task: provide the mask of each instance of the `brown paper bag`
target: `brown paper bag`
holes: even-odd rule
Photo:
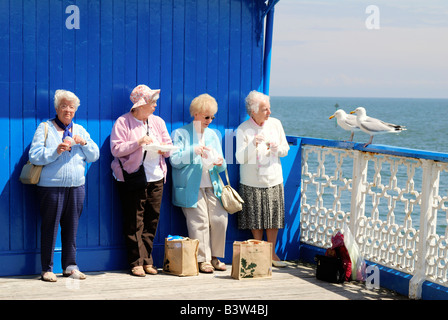
[[[271,278],[272,276],[272,244],[268,242],[255,240],[242,241],[244,242],[235,241],[233,245],[233,255],[231,276],[236,279]]]
[[[199,240],[186,238],[182,239],[169,240],[166,237],[165,242],[165,249],[163,271],[166,273],[181,276],[197,276],[199,272],[197,257],[198,250]]]

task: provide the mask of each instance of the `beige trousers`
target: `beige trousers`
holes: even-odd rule
[[[199,240],[198,257],[198,262],[209,262],[212,257],[224,257],[225,251],[226,232],[228,220],[228,214],[222,206],[221,201],[213,194],[213,188],[200,188],[198,196],[197,208],[182,208],[183,212],[185,216],[188,230],[189,238]]]

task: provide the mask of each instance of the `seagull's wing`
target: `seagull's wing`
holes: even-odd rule
[[[345,120],[346,125],[354,129],[359,129],[359,127],[357,122],[357,118],[358,117],[348,114]]]
[[[380,133],[399,131],[403,130],[404,129],[400,126],[382,121],[378,119],[370,117],[368,117],[363,121],[361,123],[361,127],[367,131],[368,131],[373,134]]]

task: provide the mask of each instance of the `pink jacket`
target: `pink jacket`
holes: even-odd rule
[[[130,111],[117,119],[113,127],[110,138],[111,153],[115,157],[111,164],[115,177],[124,182],[123,174],[118,159],[119,157],[124,169],[129,173],[132,173],[138,170],[142,162],[144,152],[142,147],[138,144],[138,140],[146,134],[146,125],[134,118]],[[158,116],[150,115],[148,119],[149,127],[156,136],[160,143],[173,144],[169,134],[164,120]],[[160,157],[160,164],[166,180],[167,166],[164,158],[170,155]]]

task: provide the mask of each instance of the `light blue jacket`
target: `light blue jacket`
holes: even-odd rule
[[[49,187],[77,187],[85,184],[86,163],[94,162],[99,159],[99,149],[96,143],[90,137],[87,131],[80,125],[73,123],[72,135],[80,135],[87,143],[84,147],[78,144],[71,147],[71,152],[66,151],[59,155],[57,152],[57,146],[62,142],[62,138],[58,133],[56,128],[51,120],[46,121],[48,128],[48,134],[46,142],[46,147],[44,146],[45,128],[43,121],[37,128],[33,138],[29,152],[29,159],[32,164],[44,166],[42,170],[38,186]]]
[[[188,208],[197,207],[198,196],[202,174],[202,164],[201,157],[194,152],[194,147],[198,146],[198,136],[193,126],[192,122],[172,132],[173,145],[180,148],[173,152],[170,157],[170,162],[172,166],[172,176],[173,184],[172,201],[175,206]],[[215,166],[209,170],[211,180],[215,195],[221,202],[222,185],[219,178],[219,173],[225,171],[226,167],[225,159],[222,166]],[[222,149],[219,137],[212,129],[206,128],[204,132],[205,145],[213,148],[223,157]]]

